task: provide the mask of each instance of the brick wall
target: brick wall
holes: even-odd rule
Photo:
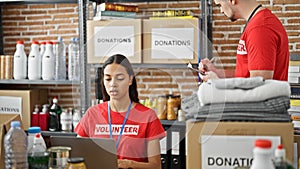
[[[78,36],[78,13],[77,4],[53,4],[31,5],[10,5],[2,7],[2,18],[3,26],[5,54],[13,54],[16,40],[20,39],[25,40],[26,50],[29,54],[30,42],[34,40],[42,41],[47,40],[56,40],[58,36],[62,36],[67,44],[71,37]],[[139,68],[134,68],[137,75],[140,98],[155,97],[164,93],[168,93],[173,92],[180,93],[182,97],[190,95],[193,91],[197,89],[197,75],[186,69],[177,69],[159,68],[155,69]],[[229,77],[232,76],[232,72],[235,66],[235,54],[237,46],[245,21],[240,20],[234,23],[230,22],[224,15],[220,13],[219,8],[213,5],[213,42],[214,55],[220,57],[223,66]],[[300,5],[298,0],[259,0],[263,5],[271,10],[277,15],[284,25],[289,36],[290,53],[300,53]],[[79,85],[26,85],[21,87],[34,88],[48,88],[50,96],[58,95],[61,103],[63,107],[79,106]],[[191,9],[196,13],[200,14],[200,1],[176,1],[168,2],[138,3],[141,13],[146,14],[153,10],[168,9]],[[91,67],[92,99],[95,99],[94,90],[94,74],[95,70]],[[12,87],[9,85],[3,85],[6,87]]]

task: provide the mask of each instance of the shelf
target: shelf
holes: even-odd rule
[[[61,3],[77,3],[77,0],[0,0],[0,5],[7,4],[5,5],[10,4],[46,4]]]
[[[54,132],[50,131],[41,131],[41,133],[43,137],[58,136],[69,136],[76,137],[77,135],[77,133],[73,132],[69,132],[55,131]]]
[[[135,68],[157,68],[164,69],[162,68],[169,69],[175,68],[180,69],[184,69],[184,68],[188,69],[187,67],[188,63],[184,64],[142,64],[132,63],[132,67]],[[92,64],[93,67],[100,67],[103,65],[101,64]],[[196,68],[199,66],[196,64],[192,64],[193,67]]]
[[[178,0],[177,1],[175,0],[143,0],[145,1],[137,0],[107,0],[104,2],[119,3],[124,3],[139,2],[178,2]],[[194,0],[179,0],[182,1],[196,1]],[[96,0],[91,0],[94,1],[98,1]],[[196,2],[198,2],[197,0]]]
[[[27,79],[21,80],[15,80],[12,79],[8,80],[0,80],[0,84],[36,84],[53,85],[70,85],[74,84],[78,85],[81,83],[78,81],[69,81],[67,80],[63,81],[47,80],[25,80]]]
[[[166,125],[170,126],[174,125],[175,126],[186,126],[186,121],[182,121],[172,120],[160,120],[162,124],[162,125]]]

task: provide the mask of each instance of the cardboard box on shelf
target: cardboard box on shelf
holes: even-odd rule
[[[187,123],[186,127],[187,163],[187,169],[196,169],[194,168],[207,169],[214,168],[231,169],[238,166],[238,165],[249,166],[252,162],[254,143],[256,139],[268,139],[272,140],[272,148],[275,149],[280,142],[286,150],[286,156],[289,161],[293,162],[293,152],[294,132],[293,124],[288,122],[195,122],[190,119]]]
[[[21,118],[23,126],[26,130],[30,127],[31,123],[31,114],[33,111],[36,104],[42,105],[43,104],[47,104],[48,102],[48,91],[44,89],[34,89],[30,90],[0,90],[0,114],[19,114]]]
[[[4,166],[4,147],[3,143],[4,141],[4,137],[7,132],[10,128],[10,122],[13,121],[20,121],[20,115],[14,114],[0,114],[0,168],[2,169],[6,168]],[[22,128],[22,124],[21,122],[21,126]]]
[[[199,36],[200,32],[201,18],[172,18],[170,19],[163,19],[143,20],[143,63],[155,63],[162,64],[160,63],[177,64],[187,64],[189,61],[193,63],[198,63],[198,57],[200,49]]]
[[[87,21],[87,50],[88,54],[87,63],[95,63],[97,64],[102,63],[110,56],[117,54],[122,54],[127,57],[131,63],[141,63],[142,47],[142,35],[141,31],[142,27],[142,23],[141,19],[137,19],[131,20],[125,19],[127,20],[112,20],[90,21],[92,20]]]

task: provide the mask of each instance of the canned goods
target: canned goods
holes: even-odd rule
[[[74,158],[70,158],[67,160],[67,164],[66,169],[86,169],[86,164],[85,166],[84,158],[80,157],[72,157]]]
[[[72,147],[60,146],[49,147],[48,152],[50,153],[49,160],[49,169],[58,169],[65,168],[67,164],[67,160],[69,159],[69,155]]]
[[[5,58],[5,70],[4,68],[5,72],[4,75],[4,79],[12,79],[13,77],[13,56],[9,55],[6,55]]]

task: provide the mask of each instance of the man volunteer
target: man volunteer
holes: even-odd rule
[[[255,0],[214,0],[217,6],[220,6],[220,10],[232,21],[236,21],[238,19],[247,19],[244,29],[237,48],[235,77],[250,77],[261,76],[265,79],[271,79],[287,81],[288,77],[289,53],[288,36],[281,22],[270,10],[265,8]],[[224,77],[223,71],[218,69],[206,58],[200,61],[199,68],[202,71],[206,71],[206,76],[201,76],[202,80],[206,81],[209,79]]]

